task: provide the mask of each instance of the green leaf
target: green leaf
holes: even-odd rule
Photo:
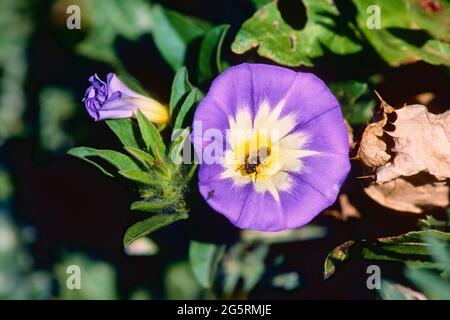
[[[272,1],[261,8],[248,20],[243,24],[232,45],[232,51],[241,54],[257,47],[257,51],[260,56],[270,59],[278,63],[290,66],[306,65],[310,67],[313,63],[312,59],[322,56],[325,52],[324,47],[334,53],[339,55],[355,53],[362,49],[361,45],[355,40],[355,28],[350,22],[345,20],[333,3],[327,0],[302,0],[306,10],[307,19],[305,27],[301,30],[296,30],[284,21],[277,5],[277,1]]]
[[[173,142],[172,143],[169,150],[169,158],[171,162],[178,165],[183,163],[183,155],[182,153],[187,140],[189,138],[190,128],[186,128],[184,129],[173,130],[172,137]]]
[[[327,256],[325,260],[324,267],[323,276],[325,280],[329,278],[336,270],[336,265],[340,262],[347,260],[349,256],[349,248],[356,242],[352,241],[348,241],[344,243],[333,249]]]
[[[106,120],[106,122],[109,127],[116,135],[124,146],[139,149],[140,147],[135,135],[135,132],[132,120],[131,118],[121,118],[123,119],[118,119]]]
[[[450,281],[449,277],[450,273],[450,256],[449,233],[438,232],[428,232],[424,234],[422,238],[428,246],[428,250],[432,257],[433,261],[442,266],[444,271],[439,274],[430,270],[425,270],[414,268],[408,268],[405,273],[406,277],[425,293],[426,297],[433,299],[446,300],[450,300]]]
[[[70,91],[65,90],[55,87],[46,87],[39,93],[39,102],[40,106],[39,119],[40,124],[39,129],[39,137],[40,143],[45,149],[55,151],[66,148],[72,144],[72,139],[70,134],[65,129],[65,124],[73,115],[77,108],[77,104],[73,96]]]
[[[421,60],[433,64],[439,64],[450,65],[450,46],[447,42],[450,38],[449,3],[444,2],[443,11],[436,13],[427,13],[421,6],[419,1],[406,0],[404,1],[392,1],[380,0],[376,1],[360,0],[354,0],[357,11],[356,20],[359,28],[374,48],[383,59],[392,66],[396,66]],[[366,12],[368,5],[379,5],[381,13],[381,24],[380,29],[369,29],[366,24],[370,14]],[[426,34],[420,34],[420,29],[425,30],[432,35],[438,38],[434,39]]]
[[[109,63],[120,69],[124,68],[117,54],[115,47],[116,39],[120,36],[130,40],[136,40],[142,35],[150,32],[151,28],[151,9],[147,1],[141,0],[129,0],[125,2],[121,0],[111,0],[107,1],[99,0],[82,1],[81,10],[83,14],[82,21],[82,29],[87,31],[87,35],[83,41],[77,46],[77,51],[83,55]]]
[[[269,252],[269,248],[267,244],[263,243],[256,244],[250,248],[247,243],[241,242],[230,248],[230,249],[223,264],[224,278],[224,293],[229,296],[233,293],[240,279],[243,281],[243,291],[247,293],[251,291],[257,284],[259,282],[265,271],[265,260]]]
[[[385,29],[396,28],[405,29],[424,30],[434,38],[444,41],[450,41],[450,2],[446,1],[440,1],[442,11],[431,12],[424,10],[423,5],[420,1],[410,0],[395,1],[387,0],[353,0],[356,6],[360,11],[364,7],[365,18],[369,17],[372,13],[367,13],[367,8],[372,5],[376,5],[380,8],[381,18],[381,29]]]
[[[195,88],[188,95],[183,103],[177,116],[175,122],[173,129],[174,130],[181,129],[185,118],[187,114],[191,109],[202,97],[202,96],[199,90]]]
[[[223,42],[230,25],[219,25],[208,31],[204,37],[201,44],[199,55],[199,59],[198,66],[199,70],[198,77],[199,82],[202,83],[207,81],[213,78],[215,74],[220,73],[224,71],[224,67],[222,66],[221,55]]]
[[[71,253],[69,254],[64,254],[62,261],[58,261],[53,270],[53,274],[57,281],[59,290],[59,294],[57,299],[66,300],[114,300],[119,299],[119,294],[117,286],[117,276],[115,267],[111,264],[100,260],[94,260],[80,253]],[[67,285],[68,277],[68,270],[73,270],[74,265],[81,270],[80,284],[82,290],[74,290]],[[72,274],[80,274],[78,272]]]
[[[443,300],[450,300],[450,285],[449,281],[431,272],[432,271],[410,268],[406,269],[406,277],[422,290],[426,296],[432,299]]]
[[[174,70],[180,69],[185,63],[185,58],[188,45],[191,42],[196,38],[204,34],[210,27],[209,23],[196,18],[183,15],[177,12],[166,9],[158,5],[154,5],[152,9],[152,14],[153,28],[152,32],[155,44],[163,57]]]
[[[161,159],[164,157],[166,151],[166,147],[157,128],[146,118],[139,109],[136,114],[141,134],[144,141],[146,145],[148,151],[151,151],[156,158]]]
[[[125,233],[123,241],[124,246],[126,247],[134,241],[151,233],[166,226],[171,224],[179,220],[187,219],[188,215],[185,213],[173,213],[169,214],[161,214],[155,215],[151,217],[136,223],[129,227]]]
[[[194,88],[189,81],[188,74],[186,67],[181,67],[177,72],[172,83],[171,94],[169,106],[169,112],[171,116],[173,116],[175,108],[179,105],[182,99]]]
[[[149,172],[145,172],[140,170],[121,170],[123,171],[119,171],[119,174],[128,179],[149,186],[154,186],[158,185],[158,183],[155,178],[151,176]]]
[[[167,208],[172,205],[174,204],[175,199],[171,198],[167,199],[160,199],[149,201],[136,201],[132,203],[130,209],[134,211],[151,212],[158,212],[163,209]]]
[[[192,241],[191,240],[189,250],[189,259],[191,267],[196,278],[202,287],[207,288],[211,288],[214,282],[215,276],[218,266],[219,262],[222,257],[224,253],[225,247],[224,245],[218,245],[211,243],[207,243]]]
[[[369,94],[368,85],[367,83],[352,80],[348,81],[336,82],[330,85],[331,90],[338,100],[340,104],[344,116],[351,125],[359,125],[367,123],[372,117],[373,113],[373,109],[375,106],[375,102]]]
[[[426,298],[423,294],[415,291],[410,288],[401,285],[397,283],[393,283],[386,280],[382,280],[381,285],[379,292],[380,297],[384,300],[421,300]]]
[[[167,299],[174,300],[190,300],[199,299],[203,290],[202,289],[196,280],[192,272],[192,269],[187,261],[182,261],[180,262],[172,263],[165,269],[164,282],[164,286],[166,294]]]
[[[393,237],[381,238],[374,242],[369,242],[365,241],[357,243],[353,241],[348,241],[332,250],[328,255],[324,264],[324,278],[327,279],[335,272],[336,264],[348,259],[355,254],[365,259],[369,260],[398,261],[414,267],[442,270],[446,268],[444,263],[431,261],[431,256],[430,249],[433,245],[424,241],[424,238],[433,237],[445,242],[446,243],[450,242],[450,234],[444,232],[433,230],[427,230],[425,231],[416,231]]]
[[[151,168],[153,166],[155,159],[147,152],[137,148],[129,147],[124,147],[125,150],[129,153],[138,161],[147,168]]]
[[[119,170],[132,170],[139,169],[138,165],[135,162],[125,155],[116,151],[112,150],[102,150],[86,147],[79,147],[68,150],[68,154],[86,161],[92,164],[101,170],[105,174],[112,177],[113,175],[107,171],[95,162],[87,158],[90,157],[98,157],[108,162],[114,166]]]

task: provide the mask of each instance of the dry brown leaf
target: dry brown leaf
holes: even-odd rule
[[[426,107],[421,105],[410,105],[396,110],[397,118],[393,124],[395,125],[395,130],[387,133],[393,138],[394,144],[392,151],[395,155],[392,161],[378,168],[376,172],[376,181],[380,183],[387,182],[401,176],[411,176],[421,172],[426,172],[434,176],[439,180],[444,180],[450,177],[450,111],[437,115],[428,112]]]
[[[386,164],[391,158],[387,151],[387,144],[383,139],[384,131],[384,127],[388,122],[388,114],[393,113],[395,110],[381,99],[381,105],[382,119],[376,122],[367,125],[366,129],[364,130],[358,150],[357,156],[367,167],[375,168]]]
[[[339,220],[341,220],[345,222],[350,218],[359,218],[362,216],[361,215],[357,208],[352,205],[347,195],[348,194],[340,194],[338,198],[339,206],[340,206],[340,210],[328,210],[326,211],[326,215],[332,216]]]
[[[419,214],[427,210],[438,208],[443,208],[449,206],[449,187],[447,183],[442,181],[430,182],[426,181],[421,181],[417,175],[412,177],[401,177],[382,184],[374,183],[364,189],[365,193],[371,197],[372,199],[386,207],[399,211],[410,212]]]
[[[401,211],[420,213],[428,209],[445,207],[449,205],[450,157],[450,111],[437,115],[428,112],[426,107],[422,105],[408,105],[395,110],[380,98],[382,114],[381,120],[368,125],[363,134],[357,154],[361,161],[370,171],[374,172],[375,183],[365,188],[365,192],[373,199],[384,206]]]

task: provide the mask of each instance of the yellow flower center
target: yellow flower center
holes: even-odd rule
[[[235,185],[244,185],[248,183],[253,183],[256,191],[263,193],[267,191],[271,193],[275,200],[279,201],[279,191],[286,191],[290,189],[292,184],[288,172],[301,172],[303,165],[300,158],[316,154],[318,152],[304,149],[308,136],[301,132],[291,133],[296,123],[295,118],[292,114],[280,115],[285,101],[282,101],[272,109],[265,101],[259,107],[253,120],[248,108],[240,108],[235,117],[229,117],[230,126],[229,139],[230,148],[225,151],[224,171],[220,178],[232,178]]]

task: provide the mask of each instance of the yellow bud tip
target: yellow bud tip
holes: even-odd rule
[[[155,124],[162,125],[168,123],[170,118],[169,115],[168,108],[156,100],[146,97],[136,98],[134,102],[138,107],[141,112],[146,116],[149,121]]]

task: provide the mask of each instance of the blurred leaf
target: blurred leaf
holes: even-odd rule
[[[431,261],[430,248],[433,246],[423,240],[425,238],[434,237],[447,243],[450,242],[450,234],[434,230],[428,230],[426,231],[416,231],[393,237],[379,238],[376,242],[372,243],[365,241],[357,243],[353,241],[348,241],[332,250],[328,255],[324,264],[324,278],[327,279],[335,272],[336,264],[350,258],[356,253],[364,259],[371,260],[398,261],[413,267],[443,270],[447,267],[440,262],[435,262]]]
[[[188,74],[186,67],[181,67],[177,72],[172,83],[171,94],[169,106],[169,112],[171,116],[173,116],[175,108],[179,105],[182,99],[194,88],[189,81]]]
[[[170,214],[158,214],[144,220],[137,222],[127,229],[124,236],[123,243],[125,247],[129,246],[132,242],[149,234],[157,230],[173,223],[179,220],[186,219],[189,217],[186,213],[172,213]]]
[[[106,122],[109,127],[116,135],[124,146],[133,148],[140,149],[139,144],[135,136],[135,132],[133,128],[133,123],[131,118],[121,118],[123,119],[118,119],[106,120]]]
[[[176,300],[183,299],[181,300],[190,299],[199,299],[202,289],[195,278],[190,267],[189,263],[185,262],[178,262],[171,265],[166,269],[164,280],[165,289],[166,293],[166,299]]]
[[[415,291],[410,288],[384,280],[383,280],[381,284],[381,288],[379,291],[381,298],[385,300],[426,300],[426,297],[422,293]]]
[[[88,27],[88,35],[77,47],[78,52],[91,58],[97,59],[111,64],[119,69],[123,69],[123,66],[117,55],[115,48],[116,39],[120,36],[130,40],[136,40],[142,35],[151,31],[152,26],[152,14],[150,5],[145,0],[129,0],[125,2],[120,0],[111,0],[107,1],[99,0],[90,0],[82,2],[85,7],[82,12],[89,14],[85,18],[87,22],[86,24],[82,18],[82,28]]]
[[[162,159],[165,155],[166,151],[166,147],[157,128],[156,128],[142,113],[138,108],[137,114],[137,118],[141,134],[144,141],[147,147],[147,151],[152,151],[153,155],[158,159]]]
[[[366,124],[372,117],[373,113],[373,109],[375,106],[375,102],[368,93],[368,84],[366,83],[351,80],[349,81],[335,82],[330,85],[331,90],[338,100],[340,104],[344,116],[351,125],[357,125]],[[360,99],[366,96],[366,100]]]
[[[432,299],[449,300],[450,298],[450,255],[449,234],[437,231],[433,232],[429,231],[423,234],[423,239],[427,246],[427,249],[431,256],[433,261],[444,267],[439,272],[441,273],[437,275],[436,270],[423,270],[415,268],[412,264],[406,271],[405,275],[414,285],[422,290],[428,298]]]
[[[147,152],[137,148],[129,147],[124,147],[124,149],[145,167],[149,169],[154,163],[154,158]]]
[[[202,41],[199,54],[199,59],[198,66],[199,70],[198,75],[199,82],[202,83],[207,81],[211,79],[217,74],[223,72],[225,68],[222,66],[221,55],[223,42],[230,25],[220,25],[213,28],[207,32]]]
[[[256,241],[263,242],[268,244],[283,243],[298,241],[304,241],[317,239],[322,238],[326,235],[326,228],[316,225],[309,225],[296,229],[292,229],[276,232],[262,232],[250,230],[246,230],[241,232],[241,237],[243,241]]]
[[[207,243],[192,241],[191,240],[189,250],[189,259],[191,267],[196,278],[202,287],[207,288],[211,288],[214,282],[215,276],[220,260],[224,253],[225,249],[225,245],[218,245],[211,243]]]
[[[193,106],[200,100],[202,96],[199,90],[195,88],[188,94],[188,95],[181,106],[177,116],[175,122],[173,129],[174,130],[176,130],[182,128],[184,120],[186,116]]]
[[[24,130],[24,125],[22,116],[26,106],[24,87],[25,83],[28,65],[27,60],[27,48],[28,40],[33,29],[32,18],[32,13],[33,3],[25,0],[2,0],[0,3],[0,144],[10,137],[23,134]]]
[[[307,19],[305,27],[301,30],[296,30],[284,21],[277,5],[277,1],[270,2],[257,11],[252,17],[243,24],[232,45],[232,50],[236,53],[241,54],[253,48],[258,48],[257,52],[261,56],[272,60],[278,63],[290,66],[296,66],[303,65],[312,66],[312,59],[322,56],[324,52],[324,46],[337,55],[356,53],[362,49],[361,45],[353,39],[355,33],[353,25],[342,17],[333,2],[325,0],[302,0],[306,10]]]
[[[224,293],[229,296],[234,292],[238,283],[239,279],[243,279],[243,286],[242,290],[246,293],[250,292],[257,284],[259,282],[265,271],[265,263],[264,263],[269,251],[268,245],[261,243],[250,249],[246,243],[241,242],[230,248],[223,260],[224,284]]]
[[[113,300],[118,299],[118,294],[116,284],[116,272],[112,266],[104,262],[92,260],[81,254],[70,254],[61,262],[56,265],[55,272],[59,286],[59,299],[68,300]],[[81,287],[79,290],[72,290],[67,287],[67,280],[70,275],[67,271],[69,266],[79,266]]]
[[[50,87],[42,89],[39,96],[40,106],[40,144],[46,149],[54,151],[69,147],[72,143],[70,135],[64,130],[64,122],[68,120],[73,114],[76,109],[76,104],[71,93],[62,89]]]
[[[431,299],[446,300],[450,300],[450,283],[448,279],[444,279],[428,270],[424,270],[412,268],[408,268],[406,271],[406,277],[422,290],[425,294],[425,295]]]
[[[9,174],[7,171],[0,167],[0,203],[3,202],[9,201],[13,194],[14,188]]]
[[[394,1],[379,0],[375,1],[363,0],[354,0],[357,10],[356,20],[360,30],[378,53],[384,60],[392,66],[396,66],[407,63],[411,63],[420,60],[433,64],[439,64],[450,65],[450,44],[443,42],[449,40],[450,36],[450,19],[449,11],[450,3],[443,1],[443,8],[442,12],[433,13],[427,12],[421,7],[421,2],[409,0],[401,1]],[[381,24],[380,29],[369,29],[366,24],[370,14],[366,12],[369,5],[379,5],[381,14]],[[416,31],[421,29],[425,30],[439,39],[434,39],[425,33],[425,36]],[[398,35],[398,30],[391,28],[393,27],[400,28],[402,35]],[[405,30],[416,30],[415,33],[410,32],[406,34]]]
[[[153,298],[152,294],[147,289],[141,288],[137,288],[139,289],[135,289],[130,295],[129,301],[130,300],[152,300]]]
[[[105,174],[113,178],[113,175],[107,171],[95,162],[89,159],[89,157],[98,157],[108,162],[117,168],[117,169],[122,171],[139,169],[135,162],[133,162],[130,158],[123,154],[113,150],[101,150],[88,147],[79,147],[68,150],[68,154],[86,161],[92,164],[101,170]]]
[[[33,257],[27,249],[26,244],[27,240],[24,236],[26,229],[19,229],[9,217],[9,212],[0,209],[0,300],[28,300],[47,299],[51,298],[52,290],[51,277],[48,272],[40,271],[36,270]]]
[[[196,38],[204,34],[210,27],[209,23],[196,18],[183,15],[175,11],[166,9],[159,5],[154,5],[152,8],[152,14],[153,26],[152,33],[155,44],[163,57],[174,70],[179,70],[185,63],[185,57],[188,45],[191,42]]]
[[[300,285],[300,278],[297,272],[288,272],[290,273],[285,273],[276,275],[272,280],[272,285],[275,287],[281,288],[285,290],[292,290],[298,288]]]

